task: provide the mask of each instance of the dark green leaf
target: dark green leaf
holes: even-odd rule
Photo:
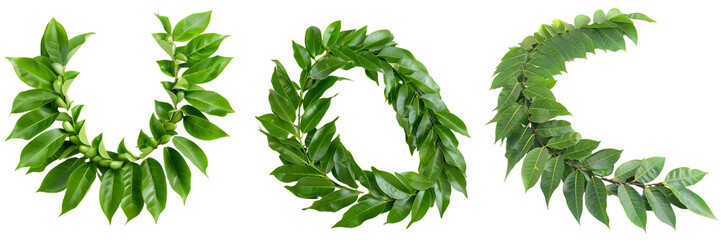
[[[305,35],[305,45],[307,48],[310,55],[314,57],[323,54],[324,51],[322,43],[322,38],[320,29],[314,26],[307,28]]]
[[[426,190],[417,192],[416,196],[411,209],[411,219],[406,228],[410,227],[413,223],[418,221],[422,219],[425,215],[430,207],[433,203],[434,199],[434,193],[432,189],[428,189]]]
[[[640,195],[631,186],[625,185],[620,185],[618,188],[618,196],[621,203],[625,211],[627,216],[631,221],[634,224],[640,227],[645,231],[646,227],[647,217],[644,204],[644,201]]]
[[[648,183],[654,180],[660,173],[664,165],[665,157],[653,157],[649,158],[643,159],[641,164],[636,171],[635,176],[634,182]]]
[[[413,192],[412,190],[407,188],[396,176],[390,173],[379,170],[374,167],[373,166],[372,170],[375,176],[376,181],[381,190],[389,196],[395,199],[402,199],[410,197]]]
[[[196,144],[190,140],[186,138],[178,136],[174,136],[172,140],[175,147],[196,166],[201,172],[207,176],[206,170],[208,165],[208,160],[206,155],[202,149]]]
[[[112,218],[115,213],[120,205],[123,198],[124,192],[124,187],[120,171],[114,170],[111,169],[105,172],[102,178],[99,192],[100,192],[99,198],[101,207],[110,224],[112,222]]]
[[[443,111],[445,112],[437,112],[435,113],[438,120],[443,126],[447,127],[456,132],[467,137],[470,137],[467,131],[466,126],[462,120],[460,118],[453,114],[447,111]]]
[[[289,122],[294,122],[296,117],[295,108],[291,104],[289,100],[283,97],[277,92],[271,89],[268,97],[271,109],[274,113],[282,119]]]
[[[234,111],[228,101],[224,97],[217,93],[212,91],[204,91],[189,91],[185,92],[185,98],[189,103],[197,108],[202,111],[209,114],[219,116],[225,116],[229,113],[233,113]]]
[[[278,167],[270,174],[276,177],[279,181],[287,183],[297,181],[304,177],[321,177],[324,175],[312,168],[304,165],[289,164],[285,164],[285,165]]]
[[[313,135],[308,146],[308,156],[315,162],[319,161],[326,153],[329,149],[331,142],[332,141],[336,131],[335,120],[326,124],[317,130]]]
[[[580,223],[580,219],[583,211],[583,195],[585,191],[586,181],[584,173],[578,170],[575,170],[568,175],[564,181],[563,192],[568,206],[575,219]]]
[[[586,186],[585,198],[586,208],[589,210],[590,214],[603,223],[609,228],[609,219],[608,215],[606,211],[607,205],[607,190],[602,180],[593,176]]]
[[[363,42],[363,49],[371,49],[377,47],[382,46],[392,41],[394,37],[393,36],[390,31],[386,30],[379,30],[372,33],[367,36],[366,37]]]
[[[61,215],[75,208],[80,202],[84,197],[90,187],[94,181],[96,177],[97,171],[95,164],[87,162],[89,163],[84,163],[77,167],[70,175],[67,183],[67,187],[65,193],[62,205],[62,210]]]
[[[573,132],[570,122],[563,120],[550,120],[552,121],[545,122],[540,124],[535,128],[536,132],[539,136],[546,137],[553,137],[561,135],[567,133]]]
[[[341,189],[324,196],[320,199],[314,202],[311,206],[305,209],[314,209],[318,211],[335,212],[352,204],[357,200],[360,192],[356,192],[345,189]]]
[[[186,131],[192,136],[199,139],[204,140],[212,140],[228,136],[224,131],[206,119],[199,117],[188,115],[183,117],[183,124]]]
[[[636,171],[641,164],[643,162],[640,160],[631,160],[622,164],[616,169],[614,179],[617,179],[621,181],[627,181],[629,178],[634,177]]]
[[[657,189],[657,187],[648,187],[644,189],[644,194],[647,200],[653,211],[659,220],[671,226],[675,229],[676,219],[675,215],[669,201],[663,192]]]
[[[414,204],[415,196],[413,196],[408,198],[395,200],[393,206],[388,214],[386,223],[396,223],[401,221],[407,217],[411,212],[413,204]]]
[[[79,166],[85,162],[81,159],[77,158],[72,158],[67,160],[66,160],[49,171],[37,191],[39,192],[56,193],[65,190],[69,177],[74,170]]]
[[[593,171],[598,174],[607,172],[609,174],[601,174],[604,176],[611,174],[614,165],[620,157],[622,150],[610,149],[603,149],[594,153],[586,159],[582,161],[583,163],[583,167]]]
[[[143,194],[143,171],[140,165],[133,163],[128,163],[121,170],[123,184],[124,186],[124,191],[123,198],[121,202],[121,207],[127,218],[128,222],[140,214],[144,205]]]
[[[59,112],[55,109],[47,107],[42,107],[27,113],[20,117],[17,122],[11,133],[7,139],[16,138],[28,140],[47,129],[58,118]]]
[[[169,103],[155,100],[155,111],[157,116],[160,120],[164,120],[166,121],[170,120],[171,115],[170,111],[174,110],[173,106]]]
[[[294,57],[296,61],[300,68],[307,70],[312,66],[310,54],[309,54],[307,49],[293,41],[292,44],[293,51],[294,53]]]
[[[332,181],[327,178],[315,177],[303,177],[297,181],[296,185],[292,186],[287,186],[285,187],[295,195],[302,198],[314,198],[320,196],[324,196],[334,191],[336,187]]]
[[[301,117],[300,122],[300,130],[305,133],[309,132],[310,130],[315,128],[321,120],[327,111],[330,105],[331,98],[322,98],[313,102],[306,108],[304,113]]]
[[[707,173],[700,170],[687,168],[688,167],[681,167],[670,171],[663,182],[670,185],[675,185],[687,187],[695,184],[701,180]]]
[[[338,20],[328,25],[328,26],[325,30],[322,37],[322,42],[323,46],[327,49],[334,45],[337,41],[340,35],[341,28],[341,24],[340,20]]]
[[[670,189],[677,198],[682,203],[691,211],[695,213],[712,219],[716,219],[714,215],[704,200],[699,196],[690,190],[682,186],[668,185],[667,188]]]
[[[524,185],[526,191],[535,185],[541,176],[544,171],[547,162],[551,155],[546,148],[536,148],[528,152],[528,153],[524,159],[521,172],[522,177]]]
[[[182,156],[178,151],[174,149],[169,147],[165,147],[163,151],[164,161],[165,170],[167,174],[168,181],[172,189],[181,196],[184,204],[189,193],[191,189],[191,173],[189,168],[185,160]]]
[[[592,151],[597,148],[600,142],[588,139],[581,139],[577,144],[568,148],[563,151],[563,156],[568,159],[573,160],[580,160],[585,158],[591,155]]]
[[[315,63],[312,67],[310,71],[309,77],[312,79],[323,79],[329,76],[332,72],[336,70],[345,64],[346,64],[346,61],[336,57],[325,57]]]
[[[141,164],[142,174],[142,195],[147,209],[153,217],[156,223],[159,216],[165,208],[167,200],[167,191],[166,178],[162,167],[159,162],[152,158],[148,158]]]
[[[513,102],[510,106],[500,111],[498,117],[498,121],[496,125],[495,136],[495,142],[506,137],[515,129],[519,126],[520,120],[527,117],[527,109],[525,105],[519,105]]]
[[[565,162],[561,157],[555,156],[557,157],[551,157],[549,162],[548,160],[545,166],[540,185],[545,197],[547,208],[549,205],[550,199],[553,193],[560,183],[561,179],[563,178]]]
[[[421,191],[425,190],[429,188],[434,185],[435,181],[432,179],[422,175],[415,172],[403,172],[401,173],[396,173],[396,176],[408,183],[413,189]]]
[[[360,225],[367,220],[375,217],[382,213],[386,209],[388,202],[386,201],[380,200],[373,198],[368,199],[360,202],[348,209],[343,215],[342,219],[335,224],[332,228],[341,227],[352,228],[356,227]]]
[[[67,136],[63,130],[59,129],[52,129],[41,134],[28,143],[22,150],[19,163],[16,169],[27,167],[36,167],[41,165],[54,153],[60,148]]]

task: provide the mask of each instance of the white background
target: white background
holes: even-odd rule
[[[712,238],[719,236],[719,222],[677,209],[677,231],[648,215],[648,234],[629,223],[616,197],[609,197],[610,230],[585,211],[580,227],[570,213],[560,190],[555,193],[547,210],[540,190],[523,191],[518,167],[504,183],[505,162],[503,147],[493,142],[494,125],[483,125],[492,117],[498,91],[488,91],[495,67],[507,49],[555,18],[571,22],[577,14],[592,15],[596,9],[620,8],[624,12],[644,12],[659,23],[638,22],[639,46],[629,43],[628,51],[595,55],[567,64],[569,74],[558,77],[556,96],[573,114],[573,127],[587,138],[602,140],[601,147],[624,149],[622,161],[653,156],[667,156],[665,172],[682,165],[710,172],[702,182],[690,188],[704,197],[716,214],[721,214],[720,174],[718,113],[719,65],[716,42],[720,37],[713,1],[684,1],[680,4],[657,1],[605,1],[591,4],[580,1],[428,1],[364,1],[255,1],[251,3],[203,1],[85,1],[4,1],[0,10],[0,56],[36,56],[45,24],[53,16],[65,26],[70,36],[92,31],[96,32],[71,60],[68,69],[82,72],[70,91],[71,98],[85,106],[84,112],[90,137],[103,132],[108,146],[114,146],[125,136],[132,147],[140,128],[146,129],[154,99],[168,100],[158,81],[169,80],[158,69],[154,61],[167,58],[149,34],[163,31],[153,12],[169,16],[173,24],[190,13],[214,10],[208,31],[233,35],[222,44],[218,54],[235,57],[222,75],[206,87],[225,95],[238,113],[212,120],[227,131],[232,137],[200,144],[209,156],[208,179],[193,168],[192,190],[185,206],[169,187],[168,204],[157,225],[146,211],[126,225],[120,209],[110,226],[99,208],[97,181],[78,208],[59,218],[62,194],[34,193],[45,174],[29,174],[14,170],[25,141],[11,140],[0,144],[0,239],[41,238],[108,239],[196,239],[207,236],[216,239],[331,239],[366,239],[373,238],[436,239],[447,236],[459,238],[647,239]],[[460,138],[460,146],[468,163],[468,200],[455,191],[445,216],[441,221],[434,207],[423,220],[406,230],[405,223],[385,225],[385,214],[354,229],[330,229],[342,215],[300,210],[312,203],[293,196],[269,173],[280,164],[275,153],[269,149],[254,117],[270,112],[267,97],[274,58],[282,61],[294,77],[300,72],[292,57],[291,39],[302,43],[305,29],[312,24],[324,29],[330,22],[340,19],[344,30],[368,25],[369,30],[390,29],[400,46],[411,50],[427,67],[440,86],[446,104],[467,123],[472,139]],[[334,100],[327,117],[341,116],[337,125],[345,143],[363,168],[374,166],[390,171],[408,171],[417,168],[417,156],[410,156],[391,108],[384,103],[382,89],[366,79],[361,70],[339,73],[356,81],[338,83],[332,91],[341,93]],[[17,79],[8,61],[0,66],[0,112],[9,112],[14,95],[29,88]],[[0,118],[0,136],[9,134],[19,114]]]

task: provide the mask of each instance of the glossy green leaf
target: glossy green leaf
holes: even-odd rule
[[[66,32],[63,26],[53,18],[47,25],[42,39],[42,49],[46,52],[48,57],[54,62],[59,63],[63,65],[67,64],[67,57],[69,50],[68,37]]]
[[[74,37],[70,39],[68,43],[69,47],[69,51],[67,55],[66,62],[70,60],[73,55],[74,55],[90,36],[94,35],[96,33],[91,32],[89,33],[81,34]],[[66,73],[66,80],[69,79],[73,79],[69,77],[68,76],[67,71]]]
[[[418,221],[423,218],[433,203],[434,199],[434,193],[432,189],[428,189],[424,191],[420,191],[416,194],[411,210],[411,219],[406,228],[410,227],[413,223]]]
[[[304,133],[306,133],[315,128],[321,120],[327,111],[330,105],[331,98],[321,98],[314,102],[309,105],[305,110],[305,111],[301,117],[299,126],[301,131]]]
[[[443,171],[445,175],[449,181],[452,187],[458,191],[463,193],[465,197],[468,197],[467,189],[466,188],[467,184],[465,175],[462,172],[459,168],[446,165],[443,169]]]
[[[545,169],[546,163],[551,157],[551,155],[546,148],[536,148],[528,152],[528,153],[524,159],[521,172],[522,178],[524,185],[526,191],[535,185],[541,176]]]
[[[322,37],[322,43],[325,48],[329,48],[334,45],[337,41],[340,35],[341,27],[341,23],[340,21],[336,21],[332,23],[328,25],[328,26],[325,30]]]
[[[11,113],[20,113],[34,110],[39,108],[55,100],[58,96],[57,94],[51,91],[43,89],[33,89],[31,90],[23,91],[16,96],[13,102]]]
[[[570,122],[563,120],[550,120],[552,121],[545,122],[540,124],[535,128],[536,132],[539,136],[546,137],[553,137],[558,136],[564,134],[573,132]]]
[[[34,137],[38,134],[44,131],[54,123],[60,113],[55,109],[47,107],[42,107],[25,114],[19,118],[15,126],[10,134],[7,139],[17,138],[22,139],[28,140]]]
[[[196,144],[190,140],[186,138],[179,136],[174,136],[172,140],[174,145],[177,149],[179,151],[199,169],[203,174],[207,176],[206,170],[208,165],[208,160],[206,155],[202,149]]]
[[[235,113],[228,101],[224,97],[217,93],[212,91],[200,91],[189,91],[185,92],[185,99],[189,103],[205,113],[212,115],[221,116],[225,116],[229,113]]]
[[[128,163],[121,170],[123,185],[124,187],[123,198],[121,202],[121,207],[127,218],[127,222],[139,215],[143,208],[144,203],[143,194],[143,171],[140,165],[133,163]]]
[[[336,57],[326,57],[316,62],[312,67],[308,76],[312,79],[323,79],[329,76],[333,72],[345,64],[346,64],[346,61]]]
[[[438,120],[441,124],[442,125],[449,128],[450,129],[467,137],[471,137],[470,136],[467,131],[466,126],[462,120],[458,117],[450,112],[445,111],[443,112],[437,112],[435,113]]]
[[[609,219],[608,215],[606,211],[607,205],[607,190],[602,180],[593,176],[586,186],[585,201],[586,207],[590,214],[603,223],[609,228]]]
[[[308,156],[315,162],[319,161],[328,151],[330,147],[331,142],[336,132],[335,120],[326,124],[317,130],[313,135],[308,146]]]
[[[360,225],[367,220],[375,217],[382,213],[387,207],[388,203],[387,201],[380,200],[373,198],[368,199],[360,202],[350,207],[343,215],[342,219],[335,224],[333,228],[339,227],[352,228],[356,227]]]
[[[59,149],[67,136],[63,130],[59,129],[51,129],[39,135],[28,143],[22,150],[19,163],[16,169],[27,167],[36,167],[42,165],[46,160],[49,157]]]
[[[297,64],[298,64],[300,68],[306,70],[310,69],[312,65],[311,61],[311,57],[307,49],[293,41],[292,46],[294,54],[293,54]]]
[[[303,152],[299,148],[299,146],[293,146],[267,133],[263,132],[267,136],[268,142],[269,147],[273,150],[279,153],[285,160],[297,165],[306,165],[307,160]]]
[[[581,134],[580,134],[576,132],[569,132],[551,138],[547,143],[546,145],[548,148],[557,149],[565,149],[572,146],[576,145],[581,139]]]
[[[332,212],[336,212],[354,203],[358,198],[360,192],[356,192],[345,189],[340,189],[324,196],[320,199],[316,201],[309,207],[304,209],[313,209],[319,211]]]
[[[665,157],[653,157],[649,158],[643,159],[641,164],[636,171],[635,176],[634,182],[648,183],[654,180],[660,173],[664,165]]]
[[[326,178],[316,177],[303,177],[297,181],[297,183],[293,186],[286,186],[286,190],[287,189],[297,196],[303,198],[313,198],[326,195],[333,192],[336,188],[334,183],[330,180]]]
[[[395,200],[391,209],[388,214],[386,224],[391,223],[396,223],[401,221],[407,217],[411,213],[415,198],[414,196],[408,198]]]
[[[186,131],[192,136],[199,139],[204,140],[213,140],[224,137],[229,136],[224,131],[206,119],[199,117],[188,115],[183,117],[183,124]]]
[[[209,82],[215,79],[225,68],[232,59],[231,57],[213,56],[215,57],[208,58],[196,63],[182,74],[182,78],[186,80],[191,83],[200,84]]]
[[[691,211],[702,216],[707,217],[712,219],[716,219],[716,218],[704,200],[700,196],[688,189],[682,186],[668,185],[667,188],[671,190],[676,198],[682,203]]]
[[[278,116],[274,114],[266,114],[260,117],[256,117],[267,131],[274,136],[280,138],[285,138],[289,135],[297,135],[297,130],[295,126],[291,123],[287,121],[282,119]]]
[[[273,90],[269,90],[269,95],[268,97],[271,109],[274,113],[282,119],[291,123],[295,121],[296,117],[296,113],[294,108],[289,100],[281,96],[280,94]]]
[[[223,35],[215,33],[206,33],[198,36],[194,38],[183,47],[183,52],[186,56],[190,62],[195,62],[200,61],[209,57],[216,52],[223,40],[230,36],[228,35]]]
[[[373,166],[372,170],[375,176],[376,181],[381,190],[389,196],[395,199],[402,199],[410,197],[413,192],[412,190],[407,188],[395,175],[384,171],[379,170],[374,167]]]
[[[123,198],[124,194],[124,185],[122,179],[122,175],[120,171],[111,169],[104,173],[101,180],[99,200],[102,209],[110,224],[112,222],[112,218],[115,213],[119,207]]]
[[[324,51],[322,43],[322,38],[320,29],[314,26],[307,28],[305,35],[305,45],[307,48],[310,55],[314,57],[323,54]]]
[[[603,149],[594,153],[586,159],[582,161],[585,168],[593,171],[598,174],[607,170],[608,174],[604,174],[604,176],[610,174],[613,169],[614,164],[618,161],[623,150],[609,149]]]
[[[637,226],[641,227],[645,231],[646,227],[647,217],[644,205],[644,201],[641,196],[631,186],[625,185],[620,185],[618,188],[618,196],[621,203],[625,211],[627,216],[632,223]]]
[[[615,175],[613,179],[617,179],[621,181],[626,181],[630,178],[635,176],[636,171],[643,161],[639,160],[631,160],[629,161],[624,163],[619,166],[615,171]]]
[[[434,180],[428,177],[422,175],[415,172],[403,172],[401,173],[396,173],[396,177],[397,176],[408,183],[412,188],[416,190],[421,191],[425,190],[431,187],[435,184]]]
[[[37,191],[40,192],[55,193],[60,192],[66,189],[67,184],[69,177],[74,170],[79,166],[85,162],[79,158],[72,158],[66,160],[55,167],[48,172]]]
[[[363,42],[363,49],[371,49],[377,47],[382,46],[392,41],[394,37],[390,31],[386,30],[379,30],[372,33],[367,36],[366,37]]]
[[[575,219],[580,223],[580,219],[583,211],[583,194],[585,193],[586,181],[584,173],[578,170],[575,170],[568,175],[564,181],[563,192],[568,206]]]
[[[540,186],[545,197],[547,208],[549,205],[550,199],[553,193],[560,183],[564,173],[565,165],[564,159],[560,157],[556,156],[557,157],[551,157],[546,163],[541,180]]]
[[[185,160],[180,153],[176,150],[170,147],[165,147],[163,150],[164,162],[165,170],[167,174],[168,182],[173,190],[180,195],[184,204],[191,189],[191,173],[189,168]]]
[[[275,169],[271,174],[276,177],[279,181],[287,183],[297,181],[304,177],[321,177],[324,175],[319,172],[311,167],[303,165],[289,164],[285,164]]]
[[[172,36],[174,41],[182,42],[190,40],[195,37],[201,34],[207,27],[209,23],[211,16],[211,11],[205,12],[192,14],[183,19],[176,24],[172,31]]]
[[[568,148],[564,149],[563,154],[564,157],[571,160],[580,160],[585,158],[591,155],[592,151],[597,148],[600,143],[601,142],[588,139],[581,139],[577,144]]]
[[[12,65],[18,78],[31,87],[38,89],[53,90],[52,83],[57,78],[55,74],[51,69],[39,62],[31,58],[12,58],[8,57],[5,59],[8,59]]]
[[[666,184],[673,185],[683,186],[685,187],[693,185],[699,182],[707,173],[700,170],[687,168],[688,167],[680,167],[682,168],[677,168],[670,171],[663,182]]]
[[[62,210],[61,215],[62,215],[73,209],[78,206],[80,202],[84,197],[90,187],[95,180],[97,172],[96,164],[88,163],[83,163],[74,170],[70,175],[67,183],[67,187],[65,193],[62,204]]]
[[[675,229],[676,221],[675,214],[671,206],[669,201],[663,192],[659,190],[655,187],[648,187],[644,189],[644,194],[655,215],[656,215],[659,220],[671,226]]]
[[[166,31],[166,33],[170,34],[172,31],[171,25],[167,16],[163,16],[156,13],[156,17],[158,18],[162,25],[164,30]]]
[[[151,213],[156,223],[160,215],[165,208],[167,200],[167,191],[166,178],[162,167],[159,162],[152,158],[148,158],[141,163],[142,175],[142,193],[143,199],[146,205],[146,209]]]
[[[520,120],[527,117],[527,109],[525,105],[520,105],[513,103],[508,107],[500,111],[498,117],[498,121],[496,125],[495,136],[495,140],[496,142],[506,137],[515,129],[519,126]]]

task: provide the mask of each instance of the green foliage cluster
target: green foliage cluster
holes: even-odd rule
[[[101,208],[109,222],[120,207],[129,221],[138,215],[145,205],[156,221],[167,204],[167,183],[185,201],[191,189],[191,172],[185,157],[205,175],[208,162],[206,155],[200,147],[188,138],[178,136],[176,129],[181,122],[188,134],[200,140],[212,140],[227,136],[224,131],[209,121],[205,114],[224,116],[234,111],[227,100],[218,93],[204,89],[199,85],[214,80],[223,70],[232,58],[213,55],[227,35],[212,33],[203,33],[210,21],[211,11],[189,15],[172,28],[167,17],[156,15],[163,25],[164,32],[152,34],[154,38],[171,59],[157,61],[161,71],[174,80],[160,82],[170,97],[170,102],[155,101],[155,114],[151,115],[149,124],[150,136],[141,130],[137,140],[138,155],[132,152],[121,140],[116,152],[107,150],[101,133],[91,141],[86,137],[86,122],[79,117],[84,105],[74,105],[68,95],[69,88],[79,73],[75,71],[66,71],[65,67],[70,59],[93,33],[82,34],[69,39],[63,26],[53,18],[48,24],[41,41],[41,55],[33,58],[8,58],[19,78],[33,89],[21,92],[13,102],[12,113],[26,113],[20,117],[8,139],[15,138],[30,140],[22,151],[17,169],[29,167],[28,173],[41,172],[51,166],[38,191],[52,193],[65,191],[61,215],[75,208],[81,201],[97,177],[100,181],[99,200]],[[172,141],[174,147],[169,146],[162,148],[164,164],[148,156],[155,150]],[[46,130],[57,123],[60,127]],[[184,99],[189,103],[179,107]],[[188,42],[183,46],[176,45],[183,42]]]
[[[366,26],[353,30],[341,30],[340,20],[330,24],[323,32],[314,26],[307,29],[305,36],[305,46],[292,42],[295,60],[302,71],[297,82],[292,80],[281,63],[277,61],[271,79],[272,87],[269,98],[272,113],[257,117],[265,129],[262,133],[267,136],[269,147],[279,153],[282,165],[270,173],[282,182],[296,184],[285,187],[298,198],[317,199],[307,208],[319,211],[335,212],[350,206],[334,226],[352,228],[360,225],[365,221],[388,211],[387,223],[397,223],[410,216],[408,226],[424,217],[431,206],[436,205],[442,217],[450,202],[451,188],[466,194],[465,160],[457,147],[458,141],[453,131],[468,136],[465,124],[447,108],[441,98],[439,86],[429,75],[424,65],[417,60],[410,51],[397,47],[389,30],[380,30],[367,34]],[[335,123],[338,118],[321,125],[321,121],[330,106],[332,97],[324,97],[324,93],[336,83],[346,78],[330,75],[338,69],[348,70],[356,67],[363,68],[367,76],[377,84],[382,80],[385,84],[384,93],[386,101],[396,110],[396,120],[404,130],[405,138],[411,152],[418,151],[420,162],[417,172],[391,173],[374,168],[362,170],[337,135]],[[368,191],[358,190],[361,185]]]
[[[606,212],[608,196],[616,195],[631,222],[646,230],[647,211],[652,211],[661,221],[675,228],[676,220],[672,205],[680,209],[686,209],[703,216],[716,219],[702,198],[687,188],[701,180],[707,172],[683,167],[671,170],[663,181],[652,183],[660,174],[665,162],[665,157],[652,157],[624,162],[613,170],[623,150],[611,149],[596,150],[600,141],[585,139],[573,129],[568,121],[553,119],[560,116],[570,115],[569,111],[557,101],[550,89],[557,83],[553,76],[566,71],[565,62],[578,58],[585,58],[587,53],[595,53],[596,48],[606,51],[625,50],[625,36],[636,44],[638,35],[632,20],[654,21],[642,13],[623,14],[617,9],[612,9],[607,12],[595,11],[593,18],[583,15],[577,16],[573,25],[556,19],[549,25],[542,25],[537,32],[523,40],[519,45],[510,49],[497,67],[491,89],[502,88],[498,100],[497,115],[490,121],[496,123],[495,140],[506,140],[507,175],[522,158],[521,174],[525,190],[532,188],[539,182],[547,204],[555,190],[563,183],[562,190],[571,213],[579,223],[585,206],[589,213],[604,224],[609,226],[609,219]]]

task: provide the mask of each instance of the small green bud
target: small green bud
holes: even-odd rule
[[[99,162],[104,159],[100,156],[94,156],[96,157],[90,158],[92,162],[98,163]]]
[[[158,144],[158,141],[153,138],[150,139],[150,140],[153,147],[156,148],[157,148]]]
[[[183,113],[181,112],[176,112],[172,114],[171,120],[172,122],[177,123],[181,121],[183,117]]]
[[[72,136],[69,138],[72,143],[76,145],[80,145],[83,143],[79,140],[78,136]]]
[[[178,126],[174,123],[170,122],[164,124],[164,129],[167,131],[172,131],[176,129],[177,127]]]
[[[82,153],[87,153],[90,149],[90,147],[86,145],[80,145],[78,148],[79,152]]]
[[[128,160],[126,155],[124,154],[118,154],[118,160]]]
[[[169,142],[171,137],[170,135],[165,135],[161,136],[159,143],[161,144],[165,144]]]
[[[62,98],[58,97],[57,99],[56,97],[55,103],[59,106],[57,107],[63,108],[67,108],[67,104],[65,102]]]
[[[59,78],[53,81],[53,90],[57,93],[62,93],[63,80],[62,82],[61,77],[57,77]]]
[[[109,165],[110,168],[114,170],[120,169],[123,166],[124,162],[125,161],[112,161]]]
[[[64,76],[64,67],[59,63],[52,63],[51,66],[53,71],[57,74],[62,76],[63,74]]]
[[[179,91],[176,93],[177,99],[178,97],[178,102],[180,102],[180,100],[184,98],[185,94],[184,91]]]
[[[92,158],[97,156],[98,155],[97,151],[98,150],[93,147],[88,147],[88,150],[84,152],[85,157]]]
[[[186,61],[188,60],[186,55],[182,53],[177,53],[176,55],[175,53],[175,58],[179,60]]]
[[[75,130],[72,124],[73,123],[67,122],[69,121],[64,121],[62,125],[64,130],[68,132],[73,133],[75,132]]]
[[[102,166],[103,167],[109,167],[109,166],[112,161],[113,160],[105,159],[104,160],[100,160],[98,163],[98,165]]]

